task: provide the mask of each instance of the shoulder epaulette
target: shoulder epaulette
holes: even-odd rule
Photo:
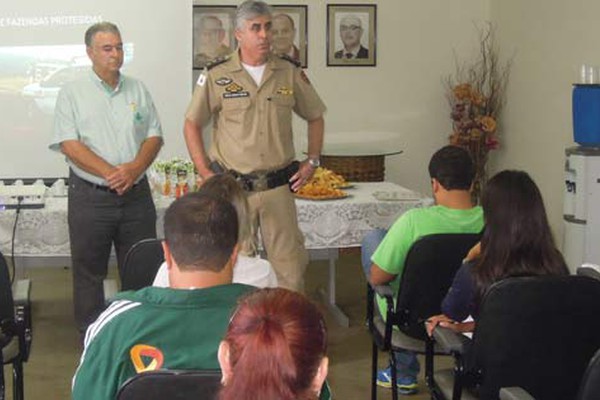
[[[213,60],[212,60],[205,65],[206,70],[209,70],[229,60],[230,58],[229,54],[228,56],[224,56],[216,58]]]
[[[279,57],[280,58],[289,62],[293,64],[297,67],[299,67],[301,66],[301,62],[298,60],[289,56],[290,55],[284,54],[280,54]]]

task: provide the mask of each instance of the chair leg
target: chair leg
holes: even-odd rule
[[[464,381],[464,368],[462,362],[461,356],[456,356],[455,361],[456,364],[454,370],[454,382],[452,398],[454,400],[460,400],[462,395],[462,389]]]
[[[433,365],[434,361],[433,356],[434,358],[433,347],[433,338],[427,338],[426,343],[425,367],[425,378],[427,386],[431,389],[433,388]]]
[[[392,392],[392,399],[394,400],[398,400],[397,376],[396,361],[396,359],[395,354],[393,350],[390,350],[391,370],[392,384],[391,388]]]
[[[2,366],[2,371],[0,371],[0,400],[5,400],[5,391],[4,372],[4,364],[2,363],[1,362],[0,366]],[[0,349],[0,360],[2,359],[2,355],[1,353],[2,351]]]
[[[371,398],[372,400],[376,400],[377,398],[377,387],[376,383],[377,375],[378,353],[378,349],[375,343],[373,341],[372,346],[372,357],[371,390]]]
[[[18,360],[13,363],[13,400],[24,400],[24,393],[23,370],[23,366],[22,361]]]

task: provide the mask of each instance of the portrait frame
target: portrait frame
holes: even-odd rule
[[[295,31],[295,36],[293,42],[294,49],[292,54],[297,54],[297,57],[293,57],[300,61],[302,68],[307,68],[308,64],[308,5],[280,5],[271,5],[274,19],[278,14],[285,14],[293,20]],[[277,29],[277,25],[273,24],[272,28],[273,38],[276,41]]]
[[[237,47],[237,41],[234,34],[235,24],[235,15],[237,7],[234,5],[193,5],[192,58],[192,65],[194,70],[200,70],[204,68],[207,63],[214,59],[228,54],[234,51]],[[209,28],[203,25],[207,23],[211,23],[210,30],[215,31],[222,28],[223,33],[212,33],[215,35],[222,35],[222,38],[213,37],[205,40],[218,40],[213,49],[209,50],[201,37],[201,32]],[[208,22],[204,22],[210,19],[216,23]],[[214,27],[220,25],[219,29]]]
[[[327,19],[326,52],[327,66],[370,67],[376,66],[377,22],[377,4],[327,4]],[[351,51],[347,50],[342,38],[342,20],[350,25],[343,24],[346,41],[354,41]]]

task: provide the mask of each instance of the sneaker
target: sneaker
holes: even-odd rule
[[[386,368],[388,369],[378,371],[376,385],[386,388],[391,388],[392,384],[391,371],[391,367]],[[406,395],[410,395],[418,393],[418,385],[416,381],[411,382],[397,382],[397,389],[399,394]]]

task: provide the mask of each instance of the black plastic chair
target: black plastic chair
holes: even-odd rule
[[[138,374],[128,379],[120,388],[117,395],[117,400],[211,400],[216,399],[220,388],[221,372],[217,370],[157,370]]]
[[[414,243],[407,255],[398,293],[395,295],[389,285],[375,286],[367,285],[367,317],[369,330],[373,339],[372,356],[371,399],[377,399],[376,381],[378,358],[378,350],[390,352],[392,363],[392,395],[394,400],[398,399],[397,386],[397,372],[395,366],[394,350],[409,350],[424,354],[426,334],[423,323],[426,318],[440,313],[440,305],[450,286],[457,270],[468,252],[480,239],[480,234],[435,234],[422,237]],[[387,311],[385,319],[381,316],[374,294],[376,293],[385,298],[387,303]],[[427,380],[433,370],[426,363],[425,370]],[[394,308],[394,297],[397,301]]]
[[[137,290],[151,285],[161,264],[164,262],[164,255],[160,239],[153,238],[139,241],[130,248],[125,257],[123,265],[120,271],[121,285],[121,290]]]
[[[18,280],[12,286],[5,257],[0,252],[0,345],[1,349],[0,360],[2,365],[12,364],[13,374],[13,400],[24,400],[24,382],[23,363],[28,360],[31,345],[32,335],[31,310],[29,298],[31,284],[30,280]],[[0,399],[4,399],[5,390],[3,370],[0,376]]]
[[[460,335],[438,326],[434,331],[435,340],[452,350],[455,360],[455,370],[436,371],[433,377],[432,395],[434,399],[498,399],[500,388],[518,387],[540,400],[556,400],[575,399],[578,391],[580,380],[589,361],[600,345],[600,281],[588,277],[578,276],[547,277],[532,277],[510,278],[493,284],[482,300],[472,342],[467,346],[455,341]],[[431,341],[428,341],[428,351],[426,357],[433,359]]]
[[[595,400],[600,399],[600,350],[598,350],[588,365],[580,386],[580,389],[578,395],[577,400]]]
[[[600,280],[600,271],[592,266],[590,265],[585,264],[576,269],[576,274],[580,276],[587,276],[595,279]]]
[[[133,245],[126,254],[123,264],[119,271],[121,283],[121,291],[132,290],[137,290],[146,287],[151,286],[160,266],[164,261],[164,255],[162,247],[161,239],[153,238],[141,240]],[[117,282],[113,279],[104,279],[104,293],[106,302],[109,303],[118,291]]]
[[[596,400],[600,399],[600,350],[598,350],[590,362],[582,379],[576,400]],[[500,392],[500,400],[535,400],[531,395],[521,388],[517,387],[512,387],[510,388],[503,388]]]

